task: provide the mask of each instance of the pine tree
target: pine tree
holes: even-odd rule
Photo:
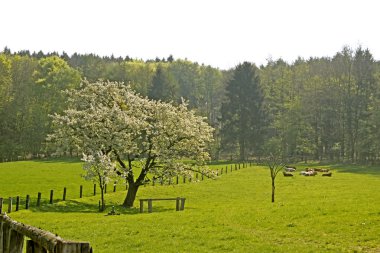
[[[222,146],[227,150],[232,148],[239,149],[239,156],[241,160],[245,160],[251,152],[257,156],[260,152],[260,148],[263,141],[262,132],[265,120],[264,121],[263,104],[263,96],[260,84],[257,67],[248,62],[244,62],[235,68],[231,79],[227,84],[226,93],[227,98],[226,102],[222,104],[222,127],[221,131],[222,139]]]

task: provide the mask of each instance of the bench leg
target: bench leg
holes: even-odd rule
[[[143,200],[140,200],[140,213],[143,213],[144,209],[143,204]]]
[[[180,211],[180,199],[179,196],[176,200],[176,211]]]
[[[149,199],[148,202],[148,212],[151,213],[152,213],[152,199]]]
[[[185,205],[185,201],[186,199],[185,198],[181,198],[181,205],[180,209],[181,211],[184,210]]]

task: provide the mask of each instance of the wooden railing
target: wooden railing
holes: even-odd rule
[[[24,245],[24,237],[28,238],[26,245],[26,253],[88,253],[92,253],[92,248],[88,242],[77,242],[67,241],[49,232],[27,225],[18,222],[13,220],[5,214],[0,214],[0,253],[22,253]]]

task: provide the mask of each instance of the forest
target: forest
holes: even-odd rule
[[[258,66],[249,62],[244,62],[229,70],[223,70],[183,59],[175,59],[171,55],[163,59],[144,60],[111,56],[103,57],[93,54],[77,54],[32,52],[26,51],[13,52],[7,47],[0,52],[0,162],[41,157],[54,155],[52,150],[46,140],[46,136],[51,132],[51,114],[62,112],[66,107],[67,98],[63,90],[79,88],[83,79],[93,83],[100,79],[121,82],[129,86],[139,94],[148,98],[178,104],[184,99],[197,114],[204,116],[214,129],[214,142],[210,150],[213,159],[250,160],[259,159],[271,153],[275,153],[293,161],[323,161],[371,164],[380,162],[380,64],[373,57],[369,49],[344,47],[332,57],[303,59],[299,58],[291,64],[280,59],[275,60],[269,59],[265,65]],[[79,155],[74,152],[66,155],[74,156]]]

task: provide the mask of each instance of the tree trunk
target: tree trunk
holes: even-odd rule
[[[102,213],[105,209],[104,193],[104,186],[100,186],[101,192],[101,206],[100,210]]]
[[[124,201],[123,206],[129,208],[133,207],[134,199],[135,201],[136,196],[139,186],[138,184],[129,182],[129,189],[128,187],[127,195]]]
[[[275,182],[273,177],[272,179],[272,203],[276,202],[275,201]]]

